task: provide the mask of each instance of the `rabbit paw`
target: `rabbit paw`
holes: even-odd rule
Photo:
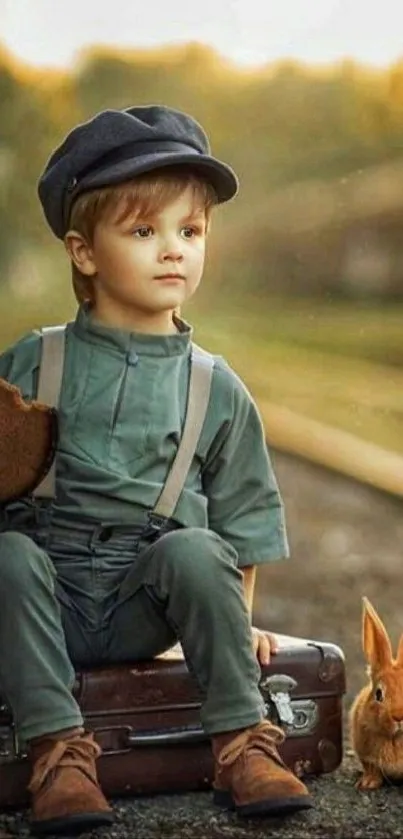
[[[379,789],[383,784],[383,776],[381,772],[376,767],[372,766],[371,767],[365,768],[362,774],[356,783],[355,788],[362,791],[365,790],[372,790]]]

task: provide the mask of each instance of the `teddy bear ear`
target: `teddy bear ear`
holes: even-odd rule
[[[0,504],[9,502],[30,494],[38,487],[51,468],[56,450],[58,426],[56,410],[44,404],[34,401],[29,402],[23,399],[20,389],[16,386],[10,384],[4,379],[0,377]]]
[[[362,637],[363,650],[367,661],[372,669],[379,670],[392,662],[392,651],[389,637],[384,625],[373,606],[367,598],[363,597]]]

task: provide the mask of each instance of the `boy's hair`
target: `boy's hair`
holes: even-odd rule
[[[179,197],[189,185],[192,189],[195,208],[204,210],[208,223],[213,206],[217,204],[217,197],[213,187],[193,168],[182,166],[172,166],[142,174],[130,181],[120,184],[95,189],[79,195],[72,207],[69,223],[69,229],[74,229],[84,237],[88,244],[92,244],[97,223],[102,219],[112,219],[118,224],[129,216],[146,218],[160,211],[169,203]],[[72,279],[74,292],[78,303],[93,303],[93,281],[91,277],[84,276],[72,262]]]

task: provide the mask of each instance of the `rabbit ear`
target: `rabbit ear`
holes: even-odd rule
[[[390,641],[384,625],[368,599],[363,596],[363,609],[362,640],[364,653],[368,662],[372,668],[379,669],[391,663],[392,657],[392,651]]]
[[[398,664],[401,666],[403,665],[403,633],[399,639],[396,659]]]

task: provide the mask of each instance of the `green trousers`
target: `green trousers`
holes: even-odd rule
[[[68,727],[82,724],[82,716],[71,691],[76,667],[148,659],[167,649],[180,640],[187,664],[199,683],[203,698],[201,721],[208,734],[254,725],[265,716],[265,706],[258,687],[260,669],[252,648],[250,618],[244,602],[242,578],[234,549],[211,531],[195,528],[172,530],[151,544],[128,527],[98,527],[90,529],[53,528],[50,533],[38,537],[12,530],[0,533],[0,693],[10,706],[18,734],[23,741]]]

